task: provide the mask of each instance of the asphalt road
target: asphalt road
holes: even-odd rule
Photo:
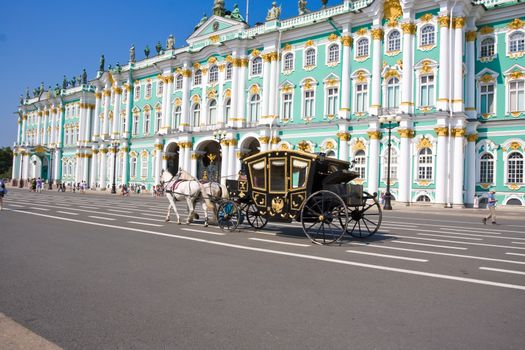
[[[0,212],[0,312],[36,334],[65,349],[520,349],[525,345],[525,233],[523,213],[506,212],[495,226],[480,224],[480,214],[465,210],[399,210],[386,213],[380,234],[366,241],[350,240],[341,245],[319,246],[310,244],[297,224],[273,225],[258,233],[245,226],[238,232],[224,233],[213,227],[205,228],[197,224],[189,226],[163,223],[168,201],[162,199],[48,192],[39,194],[12,189],[6,198],[7,210]]]

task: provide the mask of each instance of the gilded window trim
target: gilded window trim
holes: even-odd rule
[[[311,160],[309,159],[300,158],[295,156],[291,156],[293,157],[290,157],[289,172],[290,175],[288,176],[290,179],[290,190],[297,191],[306,190],[308,185],[308,178],[310,175],[311,164]],[[296,159],[302,161],[308,162],[306,178],[305,182],[305,186],[294,188],[293,185],[293,178],[292,180],[293,172],[293,163],[294,159]]]

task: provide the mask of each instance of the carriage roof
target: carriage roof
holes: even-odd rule
[[[261,152],[247,157],[243,159],[243,162],[246,163],[255,161],[259,159],[268,158],[287,157],[292,156],[296,158],[300,158],[312,160],[316,163],[330,165],[335,165],[339,169],[348,169],[350,165],[349,162],[325,156],[323,153],[310,153],[301,151],[291,150],[268,150],[270,151]]]

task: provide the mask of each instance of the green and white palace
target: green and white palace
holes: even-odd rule
[[[127,64],[106,67],[102,57],[94,79],[87,79],[87,73],[52,89],[41,87],[21,99],[14,156],[13,179],[24,182],[30,178],[41,177],[53,183],[77,183],[85,181],[92,189],[107,190],[116,178],[116,184],[153,186],[159,183],[161,170],[185,169],[198,178],[220,180],[237,177],[243,156],[270,149],[292,149],[307,152],[322,152],[329,156],[354,162],[362,183],[369,192],[381,192],[386,190],[389,135],[391,129],[391,156],[390,181],[393,198],[399,203],[431,202],[440,205],[471,206],[475,198],[494,188],[500,204],[525,206],[524,158],[525,154],[525,2],[517,0],[378,0],[298,1],[298,16],[287,19],[281,19],[281,8],[268,0],[268,16],[254,27],[249,27],[236,6],[228,11],[223,0],[214,0],[209,17],[202,18],[182,48],[177,46],[172,36],[139,59],[135,57],[135,48],[131,47]],[[296,6],[295,2],[286,0],[286,5]]]

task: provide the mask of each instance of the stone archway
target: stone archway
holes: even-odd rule
[[[195,152],[199,156],[197,160],[197,175],[198,179],[211,181],[220,182],[221,178],[221,165],[222,161],[221,152],[221,147],[218,141],[210,140],[204,142],[199,145]]]
[[[175,174],[178,172],[179,168],[179,152],[180,148],[178,144],[174,142],[171,143],[167,145],[164,156],[166,160],[166,170],[168,170],[171,174]]]
[[[42,178],[42,169],[43,163],[42,165],[42,160],[39,156],[35,155],[32,155],[30,159],[30,165],[29,178]]]
[[[258,139],[254,137],[247,137],[243,142],[241,146],[241,150],[242,154],[243,157],[247,157],[256,154],[260,152],[261,147],[260,143]]]

